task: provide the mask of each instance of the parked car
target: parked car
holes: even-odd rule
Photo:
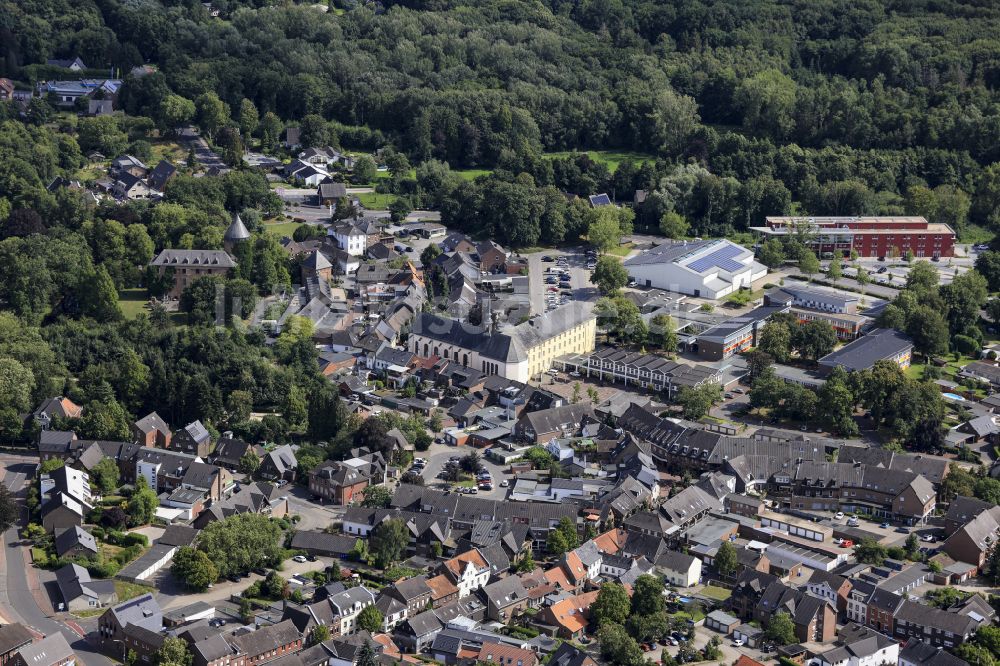
[[[894,529],[895,533],[905,534],[909,534],[909,528],[908,528],[904,526],[901,526]]]
[[[850,516],[847,521],[847,525],[851,527],[858,527],[860,524],[859,520],[854,516]]]
[[[930,534],[926,534],[921,537],[921,541],[922,540],[926,542],[932,543],[936,541],[936,537]]]
[[[888,529],[890,527],[890,523],[886,522],[884,522],[880,524],[880,528],[884,529]]]
[[[508,487],[509,485],[509,481],[505,479],[501,481],[499,485],[504,488]]]
[[[303,555],[298,555],[293,558],[293,561],[299,563],[303,563],[307,562],[307,558]]]
[[[834,518],[837,520],[843,520],[844,518],[844,513],[839,511],[835,514]]]
[[[839,546],[843,548],[853,548],[854,544],[852,540],[849,539],[845,539],[840,542]]]
[[[552,257],[548,255],[544,255],[541,260],[544,262],[552,262],[554,261],[553,257]]]
[[[733,642],[733,646],[736,647],[741,647],[745,644],[745,640],[742,638],[735,638]]]

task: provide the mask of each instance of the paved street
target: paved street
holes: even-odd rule
[[[37,577],[28,560],[27,551],[19,545],[18,527],[13,527],[4,534],[4,547],[1,555],[4,573],[0,580],[0,612],[7,621],[21,622],[41,635],[48,635],[57,631],[63,634],[85,666],[110,666],[112,661],[94,650],[84,636],[85,630],[80,625],[90,626],[95,622],[76,622],[66,615],[67,622],[71,622],[82,629],[78,631],[66,623],[49,617],[49,613],[40,608],[32,589],[37,590]],[[25,492],[25,482],[37,462],[27,457],[3,454],[0,459],[3,465],[3,483],[23,500]],[[26,524],[27,514],[26,508],[20,525]]]
[[[226,171],[230,170],[229,169],[218,154],[212,151],[205,139],[201,137],[197,130],[192,127],[189,127],[181,131],[180,138],[190,143],[195,152],[195,159],[202,168],[206,169],[217,168]]]

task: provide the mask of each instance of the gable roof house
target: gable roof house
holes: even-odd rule
[[[109,608],[101,615],[98,621],[98,637],[101,644],[106,647],[110,647],[116,642],[120,643],[124,640],[126,626],[133,625],[158,633],[163,627],[163,618],[161,609],[152,594],[147,593],[136,598],[116,605]]]
[[[171,163],[165,159],[161,159],[159,163],[149,173],[147,180],[150,187],[158,191],[163,192],[168,183],[177,174],[177,168]]]
[[[441,566],[442,572],[455,584],[459,591],[458,595],[459,599],[466,597],[475,590],[485,586],[490,577],[491,567],[478,550],[473,549],[443,562]]]
[[[755,617],[762,625],[766,625],[772,615],[781,612],[788,614],[794,626],[796,638],[802,642],[816,641],[821,642],[831,641],[836,634],[836,612],[833,606],[826,601],[789,587],[779,581],[770,584],[764,592],[754,612]]]
[[[538,616],[540,621],[546,625],[554,627],[557,636],[566,640],[577,640],[581,637],[589,622],[590,608],[596,600],[599,592],[593,591],[563,599],[543,608]]]
[[[204,458],[209,454],[212,443],[210,433],[200,420],[196,420],[176,432],[169,446],[173,450]]]
[[[16,653],[10,661],[11,666],[71,666],[76,663],[77,657],[63,634],[57,631],[43,638],[39,641],[23,647]]]
[[[208,456],[208,461],[213,464],[234,471],[240,470],[241,461],[248,451],[253,451],[258,458],[262,458],[265,452],[263,448],[257,445],[250,444],[239,438],[231,437],[232,433],[225,433],[218,441],[215,448]]]
[[[981,572],[984,568],[989,554],[1000,542],[1000,506],[992,506],[977,515],[952,533],[942,544],[942,550],[956,560],[975,565]]]
[[[977,614],[965,615],[948,610],[944,610],[920,603],[904,599],[895,615],[895,636],[901,640],[916,638],[923,642],[937,647],[954,648],[971,638],[985,619]]]
[[[99,553],[95,537],[80,526],[74,526],[64,529],[57,529],[55,533],[54,545],[57,556],[70,558],[81,556],[95,556]]]
[[[82,525],[85,513],[87,509],[72,497],[60,491],[55,491],[50,499],[42,505],[41,512],[42,526],[51,533],[60,528],[69,528]]]
[[[22,648],[31,644],[34,637],[31,631],[26,627],[19,623],[12,623],[0,626],[0,664],[5,664]]]
[[[837,642],[834,647],[816,656],[818,666],[867,666],[871,664],[898,664],[900,644],[889,636],[856,624],[850,624],[840,631]]]
[[[290,620],[284,620],[276,624],[263,627],[251,632],[235,635],[232,641],[237,648],[246,655],[245,662],[247,666],[262,664],[274,661],[288,654],[297,652],[302,648],[303,640],[298,630]]]
[[[283,445],[265,454],[258,469],[258,475],[266,479],[294,481],[298,465],[295,455],[290,445]]]
[[[172,434],[167,423],[154,411],[134,422],[132,426],[132,430],[134,441],[144,446],[151,447],[169,448],[172,438]]]
[[[590,403],[581,403],[568,405],[522,414],[515,425],[513,433],[518,438],[537,444],[545,443],[555,438],[562,437],[574,434],[578,431],[585,417],[596,418]]]
[[[70,563],[56,571],[56,580],[65,609],[69,611],[89,610],[117,603],[118,599],[117,594],[113,580],[92,580],[88,570],[74,563]]]
[[[66,397],[58,396],[43,401],[35,410],[32,415],[42,430],[46,430],[50,428],[54,419],[67,420],[65,419],[79,418],[82,414],[82,408]]]
[[[487,618],[507,624],[528,607],[530,599],[529,595],[520,578],[512,575],[483,587],[483,592],[487,601]]]

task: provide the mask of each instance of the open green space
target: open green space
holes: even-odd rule
[[[635,151],[609,150],[589,150],[585,151],[567,151],[551,152],[545,153],[545,156],[551,158],[562,158],[571,156],[575,154],[586,153],[590,158],[596,162],[605,164],[610,171],[614,172],[620,163],[629,160],[639,163],[647,161],[651,161],[655,159],[652,155]]]
[[[732,592],[729,590],[718,586],[708,585],[701,590],[701,594],[706,597],[719,601],[725,601],[731,596]]]
[[[292,222],[264,223],[264,229],[274,234],[279,238],[284,237],[291,237],[296,228],[301,224],[300,222],[290,221]]]
[[[134,319],[141,313],[146,311],[145,306],[149,298],[146,289],[142,288],[133,288],[129,289],[124,289],[119,292],[119,306],[126,319]]]
[[[493,170],[485,169],[465,169],[463,170],[453,170],[453,172],[459,175],[463,179],[469,181],[475,180],[477,177],[491,174]]]
[[[360,202],[363,207],[370,210],[384,210],[388,209],[389,205],[397,199],[397,195],[393,194],[372,192],[357,195]]]
[[[633,246],[630,242],[625,244],[609,249],[607,253],[616,256],[621,257],[625,257],[633,250]]]

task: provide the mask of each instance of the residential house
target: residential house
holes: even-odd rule
[[[432,590],[425,575],[421,575],[396,582],[387,589],[387,594],[392,596],[404,605],[408,616],[414,616],[427,607],[432,599]]]
[[[900,640],[917,639],[936,647],[955,648],[973,636],[979,627],[983,617],[977,614],[966,615],[950,610],[944,610],[904,598],[894,614],[894,636]]]
[[[598,666],[597,661],[584,651],[570,643],[562,642],[559,646],[549,657],[547,664],[550,666]]]
[[[917,638],[910,638],[899,651],[898,666],[970,666],[967,662],[955,656],[943,648],[928,644]]]
[[[222,520],[230,516],[245,513],[256,513],[270,516],[276,519],[281,518],[288,514],[288,499],[284,490],[266,483],[253,483],[240,486],[239,490],[227,498],[219,501],[214,502],[198,515],[193,524],[195,528],[202,529],[208,524],[217,520]]]
[[[203,458],[209,454],[212,444],[210,433],[200,420],[196,420],[176,432],[168,448],[178,451]]]
[[[33,635],[29,629],[20,623],[11,623],[4,625],[0,625],[0,666],[6,665],[14,656],[19,650],[31,644],[33,640]]]
[[[332,277],[333,273],[333,266],[327,257],[317,248],[308,253],[301,263],[302,279],[305,281],[311,278],[325,281],[329,281]]]
[[[365,253],[367,248],[368,234],[362,229],[350,221],[344,221],[335,225],[330,229],[329,234],[336,242],[339,248],[351,256],[362,257]]]
[[[513,433],[517,438],[536,444],[544,444],[555,438],[572,435],[579,431],[582,421],[588,417],[596,420],[592,406],[588,403],[581,403],[568,405],[522,414],[515,425]]]
[[[56,529],[55,534],[54,545],[57,556],[69,558],[98,556],[98,546],[95,537],[80,526],[74,526],[64,529]]]
[[[487,618],[504,623],[509,623],[529,606],[529,595],[520,578],[516,576],[510,576],[485,586],[483,592],[487,601]]]
[[[43,638],[39,641],[23,647],[13,655],[10,661],[12,666],[73,666],[77,660],[77,656],[61,632],[56,631]]]
[[[132,428],[134,441],[146,447],[170,448],[172,434],[167,423],[154,411],[133,423]]]
[[[984,568],[988,557],[1000,539],[1000,506],[994,505],[980,513],[952,533],[942,544],[942,550],[956,560],[975,565],[981,572]]]
[[[163,626],[163,618],[161,609],[152,594],[148,593],[108,608],[100,617],[98,621],[98,639],[101,645],[114,651],[116,645],[120,650],[125,638],[125,628],[129,625],[133,625],[147,629],[154,632],[159,632]]]
[[[466,597],[475,590],[485,586],[490,577],[491,569],[489,565],[478,550],[473,549],[445,561],[441,566],[442,572],[457,586],[459,599]]]
[[[589,622],[590,607],[596,601],[599,591],[593,591],[562,599],[548,606],[543,607],[537,617],[539,622],[555,628],[557,637],[567,640],[577,641],[582,636]]]
[[[359,500],[364,490],[371,484],[379,484],[385,482],[385,469],[380,461],[368,461],[355,458],[347,461],[330,461],[310,470],[308,487],[311,493],[316,497],[323,498],[343,506]]]
[[[56,571],[56,579],[63,605],[60,609],[72,612],[102,608],[108,605],[117,603],[118,599],[115,585],[113,580],[92,580],[88,570],[74,563],[70,563]]]
[[[242,458],[251,450],[258,459],[262,458],[265,452],[262,447],[250,444],[239,438],[233,437],[231,432],[226,432],[218,441],[215,448],[207,457],[209,462],[232,471],[240,471]]]
[[[157,653],[163,645],[165,636],[158,632],[139,625],[129,623],[124,627],[122,644],[124,654],[134,653],[136,657],[136,662],[143,664],[154,664]]]
[[[177,168],[165,159],[161,159],[159,163],[149,173],[147,180],[150,187],[158,191],[163,192],[170,181],[177,173]]]
[[[944,533],[949,536],[968,523],[980,514],[993,508],[994,504],[974,497],[956,496],[949,504],[948,510],[944,517]]]
[[[891,591],[876,587],[866,601],[866,625],[884,633],[892,632],[896,621],[896,616],[904,600],[902,596]]]
[[[294,481],[298,464],[291,446],[283,445],[265,454],[258,469],[258,474],[262,479]]]
[[[234,635],[232,641],[236,649],[246,655],[244,661],[245,666],[254,666],[274,661],[288,654],[298,652],[303,647],[303,639],[295,625],[290,620],[284,620],[276,624],[259,628],[255,631],[243,634]]]
[[[9,101],[13,99],[15,87],[14,83],[8,78],[0,78],[0,101]]]
[[[794,627],[796,636],[799,641],[806,642],[812,641],[825,642],[831,641],[836,634],[836,612],[833,606],[824,600],[806,594],[802,591],[791,588],[778,580],[770,584],[764,592],[754,611],[754,618],[764,626],[768,623],[772,615],[781,612],[788,614]]]
[[[59,491],[55,491],[50,499],[41,505],[41,513],[42,525],[46,531],[52,533],[59,528],[70,528],[82,525],[86,508],[77,501],[71,497]]]
[[[331,635],[336,636],[347,636],[358,630],[357,619],[363,609],[375,603],[375,594],[363,586],[358,586],[330,596],[327,600],[335,612],[335,622],[331,629]]]
[[[48,66],[61,68],[79,72],[88,68],[79,56],[68,59],[50,59],[45,62]]]
[[[192,666],[245,666],[245,653],[236,645],[231,636],[217,633],[191,643],[188,647],[192,655]]]
[[[54,419],[64,420],[79,418],[82,414],[82,408],[66,397],[61,396],[45,399],[32,414],[33,418],[39,425],[42,430],[46,430],[50,428]]]
[[[857,624],[850,624],[840,630],[837,642],[834,647],[817,655],[813,662],[819,666],[877,666],[883,664],[898,664],[900,647],[896,640],[887,635]]]
[[[520,648],[510,645],[494,642],[484,641],[475,659],[477,663],[494,664],[498,666],[538,666],[539,658],[532,650]]]
[[[806,589],[808,593],[825,600],[832,604],[841,613],[846,613],[849,594],[852,588],[852,583],[850,579],[828,572],[814,569],[811,573],[809,580],[806,584]]]
[[[698,558],[688,554],[672,550],[668,550],[657,557],[654,563],[657,571],[662,574],[671,585],[678,587],[690,587],[699,583],[702,572],[702,561]]]
[[[397,645],[406,652],[419,653],[432,644],[435,638],[444,628],[444,624],[431,609],[415,616],[408,618],[395,628],[394,635]]]

